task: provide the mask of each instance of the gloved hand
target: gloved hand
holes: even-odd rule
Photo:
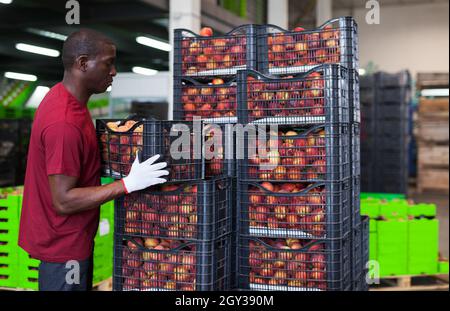
[[[140,163],[138,158],[138,153],[137,151],[135,160],[132,165],[130,172],[128,176],[122,179],[125,190],[127,194],[137,191],[142,190],[154,185],[165,183],[167,180],[159,177],[169,175],[169,172],[166,170],[161,170],[166,167],[168,163],[164,162],[153,164],[156,160],[160,158],[160,155],[156,155],[144,162]]]

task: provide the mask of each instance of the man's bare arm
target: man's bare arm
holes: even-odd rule
[[[76,185],[78,180],[77,178],[63,175],[51,175],[49,178],[50,188],[54,207],[59,215],[72,215],[97,208],[104,203],[117,198],[125,194],[125,190],[122,181],[116,181],[110,184],[97,187],[93,187],[77,188]]]

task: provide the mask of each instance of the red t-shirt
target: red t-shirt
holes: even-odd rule
[[[87,260],[92,254],[94,237],[98,228],[99,216],[99,208],[73,215],[65,216],[58,215],[53,205],[48,178],[49,175],[62,175],[78,177],[77,187],[100,186],[100,158],[95,129],[89,112],[85,104],[80,103],[74,96],[69,93],[62,83],[58,83],[48,93],[37,110],[33,124],[29,149],[25,182],[22,212],[20,224],[19,245],[24,249],[34,258],[47,262],[64,263],[70,260]]]

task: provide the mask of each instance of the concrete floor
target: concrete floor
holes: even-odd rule
[[[414,193],[409,194],[409,198],[413,199],[417,203],[433,203],[437,205],[437,212],[438,218],[440,222],[440,251],[443,257],[449,258],[449,197],[448,195],[428,193],[420,194]]]

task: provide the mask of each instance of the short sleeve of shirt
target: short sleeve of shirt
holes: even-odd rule
[[[58,122],[46,128],[42,134],[42,141],[45,153],[47,175],[63,175],[75,177],[80,177],[82,163],[83,145],[83,139],[80,130],[72,124],[65,122]]]

